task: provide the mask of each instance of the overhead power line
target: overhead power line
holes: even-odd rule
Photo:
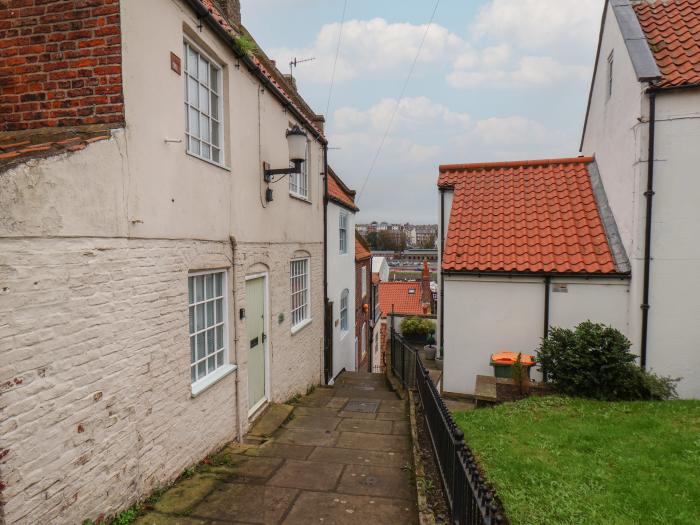
[[[415,57],[413,61],[403,85],[396,105],[391,115],[385,131],[383,135],[366,176],[357,197],[356,201],[359,203],[369,179],[374,169],[394,121],[409,82],[412,76],[423,47],[430,28],[434,20],[440,1],[436,0],[430,19],[427,25]]]
[[[344,0],[344,4],[341,19],[340,28],[334,61],[333,64],[328,96],[326,108],[324,115],[328,118],[328,114],[330,106],[332,94],[333,89],[337,63],[341,46],[343,30],[346,13],[347,8],[348,0]]]

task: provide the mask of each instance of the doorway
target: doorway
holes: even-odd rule
[[[257,411],[269,399],[268,368],[268,337],[267,278],[267,274],[258,274],[246,278],[246,309],[247,333],[249,346],[248,365],[248,400],[249,416]]]

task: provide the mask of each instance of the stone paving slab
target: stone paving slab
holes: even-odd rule
[[[285,487],[312,490],[326,491],[334,489],[344,467],[340,464],[325,463],[291,460],[287,460],[285,463],[268,482],[271,486]]]
[[[383,467],[360,465],[349,465],[343,472],[337,489],[339,493],[380,496],[411,500],[415,490],[408,472],[397,467]]]
[[[270,437],[290,415],[294,409],[294,406],[283,404],[271,404],[265,411],[261,417],[257,420],[249,432],[249,436],[264,437]]]
[[[405,451],[409,449],[409,442],[407,438],[403,436],[374,434],[355,432],[342,432],[336,443],[336,447],[367,450]]]
[[[180,514],[190,510],[206,496],[219,483],[218,479],[201,474],[198,474],[178,483],[164,494],[154,505],[154,510],[164,513]]]
[[[230,477],[258,478],[267,478],[277,471],[284,461],[284,458],[270,457],[261,457],[236,455],[230,458],[229,463],[221,465],[205,467],[204,472],[209,473],[217,474]]]
[[[339,436],[339,432],[327,431],[321,431],[305,429],[285,429],[279,431],[275,437],[276,442],[290,444],[316,446],[332,446]]]
[[[387,466],[402,467],[409,462],[409,458],[408,454],[404,452],[384,451],[376,451],[336,448],[316,447],[307,459],[310,461],[316,461],[333,463],[354,464],[363,464],[377,466]]]
[[[327,417],[316,415],[311,415],[309,416],[297,416],[292,419],[286,424],[286,428],[297,429],[324,430],[335,430],[336,428],[342,420],[337,417]]]
[[[305,492],[300,494],[293,506],[291,511],[282,523],[286,525],[308,525],[314,523],[341,525],[413,525],[418,523],[417,512],[415,504],[403,500],[391,499],[369,496],[354,496],[343,494],[311,492]]]
[[[267,486],[263,487],[244,484],[223,484],[211,493],[192,513],[192,517],[230,522],[234,519],[238,522],[276,524],[282,519],[296,497],[299,491],[293,489]]]
[[[344,419],[336,429],[339,431],[361,432],[379,434],[392,434],[393,422],[391,421],[372,420],[354,419]]]
[[[319,407],[297,406],[294,411],[294,417],[318,416],[323,417],[341,417],[339,414],[339,409],[335,408],[323,407]]]
[[[250,456],[256,456],[273,457],[287,459],[306,460],[315,448],[314,446],[299,445],[295,445],[273,442],[269,442],[254,449],[252,449],[245,453]]]
[[[407,419],[407,415],[401,412],[381,412],[381,411],[376,414],[376,419],[379,420],[404,421]]]
[[[359,412],[345,411],[339,411],[338,416],[343,418],[364,419],[377,419],[377,414],[373,413]]]
[[[408,422],[399,420],[393,422],[392,434],[401,435],[408,435],[410,432],[410,426]]]
[[[134,525],[215,525],[215,522],[205,519],[177,516],[166,514],[162,514],[155,512],[151,512],[135,520]]]

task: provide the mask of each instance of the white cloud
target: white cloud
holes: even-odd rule
[[[426,29],[426,25],[416,25],[408,23],[389,23],[380,17],[369,20],[349,20],[343,25],[342,44],[336,68],[335,80],[340,82],[350,80],[364,74],[373,73],[392,74],[399,70],[404,72],[415,57]],[[299,78],[314,82],[328,83],[335,57],[340,27],[340,23],[323,25],[311,46],[300,48],[279,48],[271,50],[270,55],[282,64],[287,64],[292,58],[316,58],[313,62],[306,63],[295,71]],[[419,58],[419,63],[430,63],[447,61],[470,51],[470,46],[465,40],[437,24],[433,24],[428,33]]]
[[[594,41],[597,36],[597,31],[604,2],[600,0],[492,0],[480,10],[471,30],[476,39],[486,38],[509,41],[524,49],[545,49],[555,53],[561,45],[572,44],[578,47],[583,43]]]

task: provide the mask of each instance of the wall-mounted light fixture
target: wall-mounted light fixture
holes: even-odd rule
[[[287,130],[286,135],[289,152],[289,159],[293,166],[279,169],[271,169],[268,163],[263,163],[263,174],[265,182],[270,183],[275,175],[281,175],[281,176],[301,173],[301,166],[305,159],[307,136],[304,131],[300,129],[298,125],[294,125],[291,129]]]

